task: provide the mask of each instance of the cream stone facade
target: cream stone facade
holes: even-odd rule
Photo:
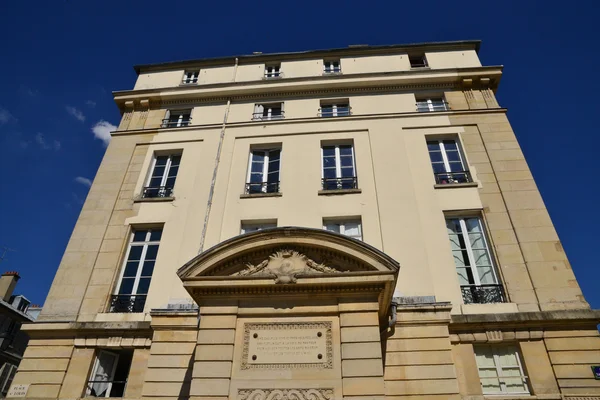
[[[75,227],[38,322],[24,327],[31,338],[8,397],[71,399],[91,396],[139,399],[285,400],[346,399],[600,399],[600,385],[592,367],[600,364],[599,312],[586,303],[510,124],[495,95],[503,71],[501,66],[482,66],[478,57],[479,41],[463,41],[255,55],[138,66],[134,89],[113,93],[123,117],[112,138]]]

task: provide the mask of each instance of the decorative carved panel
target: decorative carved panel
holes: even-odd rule
[[[238,389],[238,400],[333,400],[333,389]]]

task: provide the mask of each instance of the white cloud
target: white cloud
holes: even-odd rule
[[[92,185],[92,181],[90,179],[83,177],[79,176],[75,178],[74,181],[83,185],[89,187]]]
[[[51,142],[46,141],[46,139],[42,133],[37,133],[35,136],[35,141],[39,146],[41,148],[44,150],[49,150],[53,149],[57,151],[61,149],[61,144],[58,140],[54,140]]]
[[[83,113],[74,107],[70,106],[66,106],[66,111],[75,118],[80,121],[83,122],[85,121],[85,117]]]
[[[86,102],[86,106],[87,104],[88,106],[93,108],[94,107],[96,106],[96,102],[91,100],[87,100]]]
[[[110,131],[116,131],[117,127],[106,121],[100,120],[92,127],[92,131],[95,137],[103,141],[105,146],[108,146],[111,138]]]
[[[15,119],[9,111],[1,107],[0,108],[0,124],[4,124],[10,122]]]

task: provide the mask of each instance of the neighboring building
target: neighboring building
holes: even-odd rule
[[[30,302],[23,295],[13,295],[14,290],[20,277],[17,272],[6,272],[0,276],[0,396],[4,397],[7,393],[19,365],[28,342],[28,336],[20,329],[23,323],[33,322],[37,316],[30,314]]]
[[[71,399],[87,396],[156,399],[240,399],[244,400],[325,399],[484,399],[487,395],[542,399],[599,399],[600,387],[589,367],[600,363],[599,311],[592,310],[584,299],[505,113],[495,98],[503,67],[480,65],[477,41],[465,41],[253,55],[137,66],[135,89],[113,93],[123,116],[100,166],[37,323],[26,327],[32,337],[10,395],[32,398]]]

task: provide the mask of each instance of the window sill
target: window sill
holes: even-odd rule
[[[351,194],[362,193],[362,189],[341,189],[337,190],[320,190],[318,191],[318,195],[338,195]]]
[[[502,400],[506,399],[507,400],[527,399],[529,400],[534,399],[538,399],[538,397],[531,394],[526,393],[514,394],[503,393],[500,393],[496,394],[485,394],[483,395],[484,399]]]
[[[323,72],[322,75],[325,76],[339,76],[343,74],[342,72]]]
[[[241,194],[240,197],[241,199],[246,198],[255,198],[274,197],[282,197],[282,193],[281,192],[278,192],[274,193],[259,193],[245,194]]]
[[[410,70],[429,70],[432,68],[429,66],[421,66],[413,67],[411,66]]]
[[[436,189],[442,189],[461,188],[478,187],[478,183],[476,182],[469,182],[467,183],[463,183],[443,184],[435,184],[434,187]]]
[[[146,198],[142,198],[140,197],[133,200],[134,203],[153,202],[170,202],[175,200],[175,197],[170,196],[172,197],[162,197]]]
[[[180,83],[179,86],[182,87],[197,86],[200,84],[197,82],[193,83]]]

